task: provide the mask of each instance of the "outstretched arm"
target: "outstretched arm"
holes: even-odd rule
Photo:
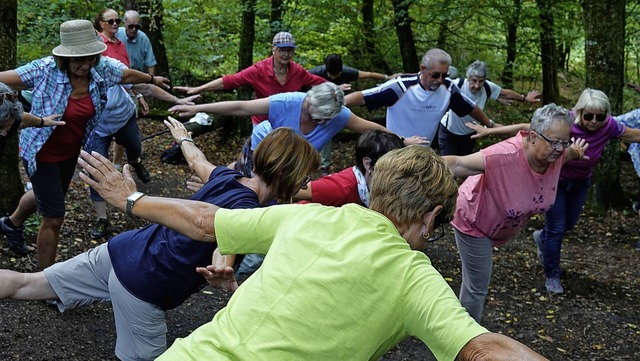
[[[540,102],[540,97],[539,99],[540,94],[537,90],[533,90],[527,93],[526,95],[518,93],[510,89],[502,88],[499,95],[498,100],[506,100],[508,104],[512,102],[510,101],[527,102],[532,104],[535,103]]]
[[[189,95],[198,94],[204,91],[213,91],[224,90],[224,85],[221,77],[211,81],[207,83],[197,87],[188,87],[178,86],[174,87],[175,90],[184,92]]]
[[[472,154],[464,156],[451,156],[453,155],[443,156],[443,158],[453,173],[457,177],[464,178],[473,175],[479,174],[485,171],[485,167],[484,160],[482,154],[479,152],[477,152]]]
[[[10,87],[15,91],[19,90],[26,89],[26,87],[22,81],[18,74],[15,70],[9,70],[0,72],[0,81]]]
[[[143,83],[152,84],[160,87],[165,89],[169,89],[170,81],[166,78],[158,76],[154,76],[134,69],[122,69],[123,76],[120,84],[139,84]]]
[[[266,98],[242,101],[224,101],[220,102],[195,105],[175,105],[168,110],[173,113],[178,113],[180,117],[192,116],[199,112],[203,112],[215,114],[240,116],[266,115],[269,113],[270,99]]]
[[[144,196],[136,201],[131,210],[131,214],[172,229],[194,240],[209,242],[215,242],[215,234],[214,223],[215,215],[219,207],[208,203],[188,200],[148,196]],[[93,187],[107,202],[123,211],[127,209],[127,198],[136,191],[136,186],[129,169],[129,165],[125,165],[123,173],[118,172],[110,161],[96,152],[88,153],[82,150],[78,162],[87,174],[81,172],[80,177],[83,181]]]
[[[202,180],[208,180],[212,171],[217,167],[208,161],[202,152],[194,143],[189,132],[183,124],[177,120],[169,116],[164,122],[169,129],[173,137],[175,142],[179,144],[183,154],[191,169]]]
[[[169,93],[161,88],[156,86],[152,84],[136,84],[132,87],[138,92],[146,97],[152,97],[156,99],[161,100],[173,104],[195,105],[194,101],[201,97],[199,95],[193,95],[183,98],[182,99],[176,96]]]
[[[520,361],[548,360],[523,344],[513,339],[503,335],[489,332],[480,335],[470,340],[461,350],[455,360],[464,361],[495,360],[495,361],[506,360],[522,360]]]
[[[498,127],[489,128],[471,122],[465,123],[466,126],[476,131],[476,133],[470,137],[474,139],[491,135],[498,136],[512,136],[516,134],[522,130],[528,130],[530,125],[529,123],[522,123],[510,125],[506,125]]]
[[[585,140],[581,138],[576,138],[571,137],[572,145],[567,149],[568,153],[564,163],[571,160],[589,159],[589,157],[585,155],[585,153],[589,145]]]
[[[56,114],[44,117],[35,116],[29,113],[23,113],[22,120],[21,119],[20,129],[28,127],[47,127],[64,125],[67,124],[63,121],[57,121],[63,114]]]
[[[352,112],[351,113],[347,123],[345,127],[349,130],[361,134],[367,131],[376,129],[391,133],[388,129],[381,125],[371,121],[359,117]],[[429,141],[424,137],[414,136],[407,138],[400,137],[405,145],[419,144],[420,145],[428,145]]]
[[[357,91],[349,94],[345,96],[344,100],[347,107],[364,105],[365,103],[363,94],[361,91]]]

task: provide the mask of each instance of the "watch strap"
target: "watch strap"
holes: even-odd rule
[[[133,216],[133,208],[135,204],[135,202],[145,195],[144,193],[136,191],[127,197],[126,208],[126,212],[129,216]]]

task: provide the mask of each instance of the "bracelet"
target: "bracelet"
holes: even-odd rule
[[[186,141],[189,142],[194,143],[193,139],[192,138],[184,137],[182,138],[178,141],[178,145],[181,146],[182,146],[182,143]]]
[[[154,83],[154,79],[155,77],[153,75],[149,74],[147,74],[151,76],[150,81],[146,82],[149,84],[153,84]]]
[[[388,80],[389,78],[387,74],[384,74],[384,76],[385,78],[383,79]]]
[[[489,126],[486,127],[488,128],[493,128],[495,123],[492,119],[489,119]]]
[[[43,127],[44,125],[44,121],[43,117],[39,117],[41,121],[39,125],[39,127]]]
[[[526,101],[526,95],[522,94],[524,95],[522,95],[523,97],[521,101],[524,102]]]
[[[143,97],[145,96],[142,94],[137,94],[136,97],[138,99],[142,98]]]

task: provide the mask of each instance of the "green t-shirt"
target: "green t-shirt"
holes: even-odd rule
[[[487,331],[469,316],[443,278],[433,267],[424,253],[413,251],[388,219],[378,213],[353,204],[337,208],[309,204],[305,205],[283,205],[251,210],[219,210],[214,220],[218,245],[223,254],[268,253],[260,269],[237,290],[226,307],[218,312],[212,321],[200,327],[185,339],[178,339],[159,360],[376,360],[406,337],[414,336],[424,341],[438,359],[453,360],[468,341]]]

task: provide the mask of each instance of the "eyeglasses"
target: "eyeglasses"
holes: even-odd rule
[[[6,92],[8,93],[0,93],[0,104],[4,103],[5,99],[9,100],[10,102],[15,103],[17,100],[18,102],[18,96],[16,93],[10,92]]]
[[[431,243],[436,241],[444,237],[445,233],[445,224],[451,223],[452,217],[448,215],[448,212],[444,212],[444,208],[436,217],[434,221],[434,229],[439,228],[439,232],[435,233],[428,238],[426,242]]]
[[[293,48],[278,48],[279,52],[284,55],[288,55],[290,56],[294,54],[295,53],[295,49]]]
[[[583,115],[583,119],[587,121],[592,121],[594,118],[595,116],[595,120],[598,122],[602,122],[606,120],[607,116],[606,114],[600,114],[584,113]]]
[[[306,187],[311,180],[311,176],[308,175],[307,174],[301,184],[302,189],[303,188]]]
[[[433,79],[446,78],[450,76],[450,73],[444,73],[436,72],[432,73],[427,71],[427,72]]]
[[[562,150],[571,146],[572,142],[573,141],[567,140],[558,140],[554,141],[550,139],[543,134],[541,133],[536,133],[543,139],[548,142],[551,147],[558,150]]]
[[[121,19],[117,18],[114,19],[104,20],[101,21],[108,23],[109,25],[113,25],[114,23],[119,25],[122,21]]]
[[[141,30],[142,28],[142,26],[138,24],[130,24],[126,25],[128,29],[134,29],[134,28],[138,30]]]

